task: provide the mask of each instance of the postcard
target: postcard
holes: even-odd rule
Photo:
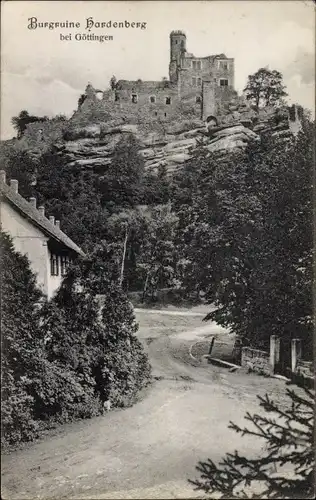
[[[2,498],[9,500],[33,499],[306,498],[314,498],[313,245],[313,171],[315,147],[315,4],[311,1],[234,0],[158,1],[13,0],[1,2],[1,65],[0,218],[2,434]]]

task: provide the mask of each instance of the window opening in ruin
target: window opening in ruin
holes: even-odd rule
[[[156,101],[156,96],[150,96],[150,101],[151,103],[155,103]]]
[[[201,61],[192,61],[192,66],[194,70],[201,70]]]
[[[165,118],[167,115],[167,113],[164,113]]]
[[[138,102],[138,98],[137,94],[132,94],[132,97],[131,98],[133,103],[137,103]]]
[[[171,103],[171,98],[170,97],[166,97],[166,105],[170,105]]]
[[[226,86],[228,86],[228,80],[226,79],[220,79],[220,85],[221,87]]]
[[[155,112],[155,116],[157,116],[157,112]]]

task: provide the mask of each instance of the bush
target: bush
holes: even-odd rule
[[[72,369],[81,379],[81,384],[90,396],[93,393],[102,404],[110,400],[112,406],[124,406],[134,401],[139,390],[150,381],[150,366],[142,347],[135,335],[137,327],[132,307],[119,285],[116,259],[115,254],[108,246],[97,251],[92,257],[84,259],[70,270],[50,308],[56,306],[57,314],[49,314],[45,327],[49,331],[50,339],[47,344],[49,359],[57,358]],[[98,298],[102,294],[102,301]]]
[[[41,357],[41,349],[42,341],[38,318],[37,305],[42,298],[41,292],[37,289],[35,276],[30,269],[27,258],[14,251],[12,241],[7,234],[0,232],[0,262],[1,284],[1,374],[2,396],[1,408],[2,420],[2,439],[4,444],[17,442],[31,439],[37,434],[38,426],[34,418],[34,399],[28,391],[29,383]]]
[[[103,413],[104,403],[110,401],[112,406],[121,407],[134,403],[138,393],[150,380],[150,365],[139,340],[135,336],[137,327],[131,306],[118,284],[115,254],[105,247],[102,252],[75,264],[69,272],[55,298],[47,303],[36,286],[36,276],[31,272],[27,258],[14,251],[10,237],[1,232],[1,291],[5,300],[1,300],[2,360],[2,405],[2,441],[5,447],[34,439],[39,436],[40,431],[58,423],[68,422],[80,418],[87,418]],[[104,302],[100,305],[99,295],[102,291]]]

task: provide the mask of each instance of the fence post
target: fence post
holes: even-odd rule
[[[301,339],[292,339],[291,342],[291,369],[294,374],[297,370],[297,365],[299,360],[301,359],[302,349]]]
[[[275,335],[271,335],[270,338],[270,369],[272,374],[274,374],[276,364],[279,362],[280,358],[280,339],[279,337]]]

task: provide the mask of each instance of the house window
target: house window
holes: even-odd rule
[[[155,116],[157,116],[157,114],[159,113],[155,112]]]
[[[201,86],[202,82],[202,79],[201,78],[197,78],[197,86]]]
[[[68,256],[64,255],[62,255],[61,258],[61,275],[64,276],[67,274],[67,271],[70,264],[70,260]]]
[[[55,254],[51,254],[51,276],[58,276],[59,274],[59,265],[58,256]]]
[[[171,103],[171,98],[170,97],[166,97],[166,102],[165,100],[166,105],[170,105]]]
[[[138,102],[138,98],[137,94],[132,94],[131,99],[133,103],[137,103]]]
[[[201,103],[201,97],[200,96],[196,96],[196,103]]]
[[[226,79],[220,79],[220,85],[221,87],[228,86],[228,80]]]
[[[155,103],[156,101],[156,96],[150,96],[150,101],[151,103]]]
[[[165,118],[167,115],[167,113],[164,113]]]
[[[197,82],[197,81],[196,77],[192,77],[192,85],[195,86],[196,86]]]
[[[194,70],[201,70],[201,61],[192,61],[192,66]]]
[[[117,92],[115,92],[115,101],[119,101],[119,96]]]

